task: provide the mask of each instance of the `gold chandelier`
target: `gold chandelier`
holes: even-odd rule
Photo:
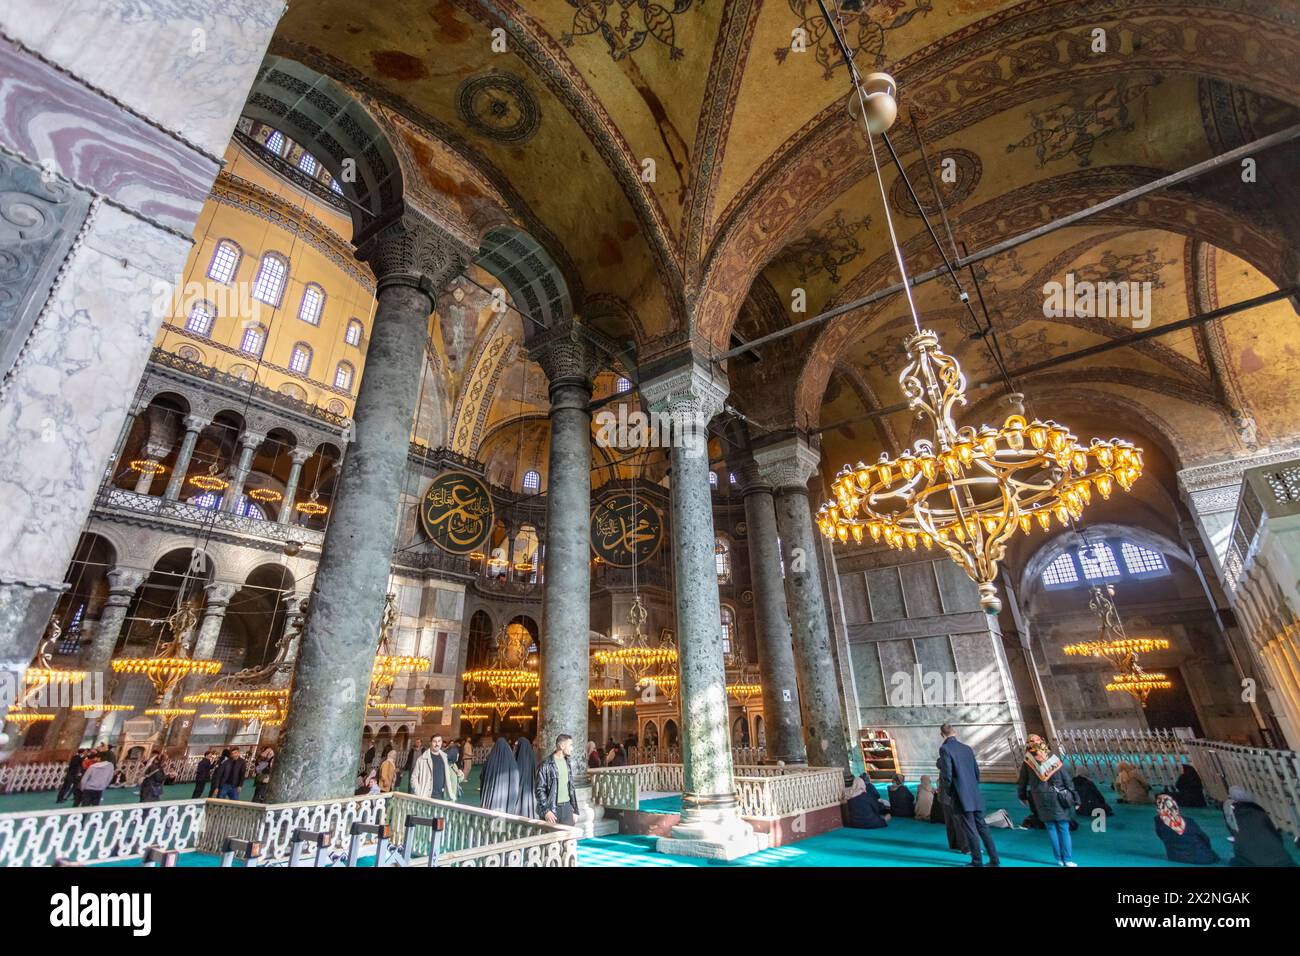
[[[386,597],[380,629],[380,638],[370,680],[367,698],[368,706],[377,708],[390,695],[398,674],[429,670],[430,661],[427,657],[396,655],[390,652],[391,632],[397,621],[396,592],[389,592]]]
[[[1097,657],[1107,661],[1119,671],[1106,686],[1106,691],[1130,693],[1144,709],[1152,691],[1171,689],[1173,684],[1164,673],[1148,673],[1139,665],[1138,654],[1170,648],[1170,642],[1162,638],[1128,638],[1113,599],[1115,592],[1113,585],[1092,585],[1089,606],[1099,618],[1099,634],[1097,640],[1066,645],[1065,654],[1073,656],[1084,655]]]
[[[222,663],[214,659],[197,660],[190,657],[186,647],[198,618],[197,611],[188,604],[183,604],[164,621],[172,632],[172,639],[152,658],[118,658],[111,662],[112,671],[120,674],[133,675],[143,674],[151,681],[159,704],[182,679],[191,675],[213,675],[220,671]]]
[[[529,648],[532,642],[531,633],[520,624],[507,625],[503,623],[495,638],[492,657],[484,667],[467,670],[461,677],[469,685],[486,685],[492,696],[504,703],[521,704],[529,692],[537,690],[540,685],[540,676],[535,663],[530,658]]]
[[[207,473],[195,475],[189,478],[187,482],[206,492],[215,492],[223,490],[229,486],[229,482],[218,473],[217,463],[213,461],[209,466]]]
[[[632,627],[633,632],[625,645],[611,651],[598,651],[592,656],[599,665],[618,664],[627,669],[640,686],[640,680],[650,669],[675,665],[679,655],[671,640],[662,636],[657,643],[651,644],[650,640],[641,629],[648,617],[648,613],[638,593],[628,611],[628,622]]]
[[[61,627],[57,620],[51,620],[47,635],[38,649],[34,663],[25,670],[23,701],[31,699],[42,689],[57,684],[73,684],[83,682],[87,676],[86,671],[54,667],[52,663],[53,652],[57,647],[61,634]]]
[[[1122,674],[1114,675],[1112,681],[1106,684],[1106,691],[1111,692],[1126,692],[1133,696],[1144,709],[1152,691],[1171,689],[1173,685],[1164,673],[1154,672],[1148,673],[1135,665],[1133,670]]]
[[[52,721],[55,715],[53,713],[11,708],[4,715],[4,722],[12,722],[22,726],[34,723]]]

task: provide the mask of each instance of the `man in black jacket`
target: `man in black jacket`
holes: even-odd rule
[[[246,775],[246,763],[239,748],[232,748],[229,759],[221,763],[216,772],[214,780],[220,799],[238,800]]]
[[[555,751],[543,761],[537,772],[535,790],[537,810],[545,821],[573,826],[578,809],[571,758],[573,747],[572,737],[566,733],[557,736]]]
[[[208,749],[196,767],[195,786],[192,798],[197,799],[201,797],[204,787],[211,781],[214,765],[215,749]]]
[[[77,792],[82,773],[82,763],[85,756],[85,750],[77,749],[70,757],[65,774],[56,798],[56,803],[61,803]]]
[[[980,867],[984,865],[980,849],[981,840],[988,853],[990,866],[1000,866],[1000,860],[984,817],[985,805],[980,788],[978,763],[972,749],[958,740],[951,725],[946,723],[941,726],[942,743],[939,758],[940,778],[947,781],[947,791],[951,799],[951,808],[958,816],[971,856],[970,866]]]

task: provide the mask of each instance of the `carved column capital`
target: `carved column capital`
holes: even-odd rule
[[[204,590],[207,596],[207,601],[205,607],[205,615],[219,608],[222,614],[240,586],[235,584],[222,582],[214,582],[205,586]]]
[[[189,415],[184,418],[184,424],[186,432],[200,432],[210,424],[210,419],[206,417],[197,415]]]
[[[242,447],[255,449],[265,441],[267,435],[249,431],[245,431],[238,437],[238,443]]]
[[[377,289],[381,290],[388,285],[399,284],[418,288],[433,298],[468,267],[475,253],[425,215],[407,208],[401,215],[371,230],[357,241],[357,257],[370,265],[377,279]]]
[[[590,389],[594,377],[603,365],[606,356],[613,347],[594,334],[574,324],[569,324],[561,328],[553,328],[531,339],[528,344],[528,356],[541,366],[552,389],[565,384],[578,384]]]
[[[754,493],[771,493],[773,489],[771,483],[761,472],[757,463],[751,459],[737,464],[732,470],[736,477],[742,496]]]
[[[693,358],[688,362],[641,381],[640,394],[650,411],[672,414],[675,423],[693,419],[701,422],[704,426],[723,410],[730,387],[724,375],[713,373],[709,367]]]
[[[146,572],[140,570],[127,568],[115,568],[108,571],[106,575],[109,581],[110,593],[107,603],[111,605],[115,604],[120,606],[127,604],[147,577]]]
[[[793,489],[806,491],[808,481],[819,465],[821,453],[799,437],[793,435],[780,441],[753,450],[753,455],[760,475],[776,489]]]
[[[295,448],[289,451],[289,457],[292,464],[303,465],[312,457],[313,451],[303,448]]]

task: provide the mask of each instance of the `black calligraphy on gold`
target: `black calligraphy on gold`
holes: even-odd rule
[[[444,550],[456,554],[467,554],[481,548],[487,540],[494,521],[494,507],[490,492],[484,483],[474,475],[458,472],[448,472],[438,476],[430,486],[421,504],[420,514],[423,527],[434,543]]]
[[[651,503],[625,492],[618,492],[603,498],[593,509],[590,527],[591,546],[595,554],[608,564],[618,567],[630,567],[646,560],[655,554],[663,541],[663,523],[661,514]]]

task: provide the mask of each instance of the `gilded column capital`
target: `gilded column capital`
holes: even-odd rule
[[[400,215],[368,231],[357,243],[357,257],[370,265],[377,279],[377,290],[389,285],[405,285],[420,289],[433,298],[467,268],[476,253],[427,216],[409,208]]]

